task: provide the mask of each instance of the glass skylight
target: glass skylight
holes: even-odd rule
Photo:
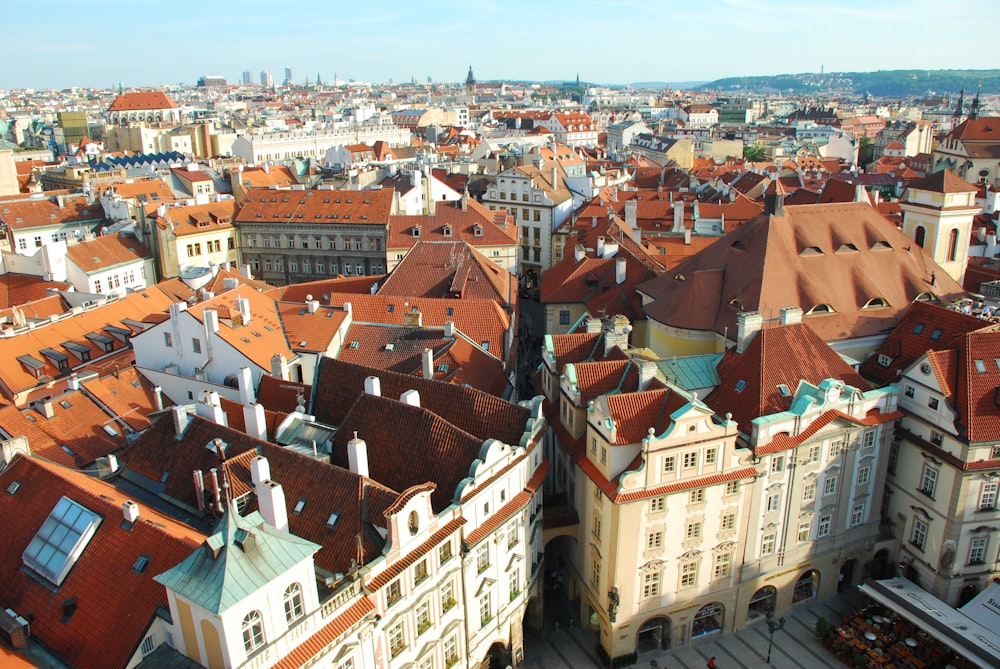
[[[61,585],[66,576],[90,541],[101,521],[101,517],[63,495],[21,556],[26,565],[50,582],[57,586]]]

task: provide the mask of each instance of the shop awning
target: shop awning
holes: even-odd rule
[[[897,578],[876,581],[869,579],[859,586],[860,592],[907,619],[942,644],[947,646],[966,659],[977,662],[985,666],[1000,666],[1000,635],[984,627],[968,616],[928,593],[907,579]]]

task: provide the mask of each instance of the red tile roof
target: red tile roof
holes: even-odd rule
[[[67,198],[61,208],[56,201],[47,199],[16,202],[7,202],[0,205],[0,220],[12,230],[23,230],[39,227],[54,227],[72,223],[89,222],[95,225],[104,221],[105,217],[103,208],[99,202],[89,203],[80,198]]]
[[[375,608],[367,598],[363,598],[354,603],[334,618],[322,628],[273,665],[273,669],[298,669],[304,666],[314,657],[350,631],[361,621],[375,612]]]
[[[766,327],[755,335],[741,354],[735,346],[725,353],[716,368],[720,381],[719,386],[703,400],[720,415],[730,413],[742,432],[750,433],[750,423],[753,419],[787,410],[800,381],[805,381],[814,385],[827,378],[837,379],[864,391],[869,385],[804,322],[780,327]],[[788,396],[778,386],[783,384],[788,390]]]
[[[174,102],[162,91],[150,91],[146,92],[138,92],[122,93],[117,96],[108,109],[109,112],[114,111],[122,111],[166,109],[171,109],[178,108],[178,105]]]
[[[251,223],[276,223],[287,225],[303,224],[336,226],[340,224],[359,225],[387,225],[394,206],[394,192],[390,189],[358,191],[342,190],[315,190],[299,191],[273,190],[262,188],[254,188],[249,190],[235,221]]]
[[[389,275],[378,290],[377,296],[391,295],[417,298],[422,297],[463,299],[467,298],[495,300],[500,306],[515,304],[517,299],[517,278],[480,253],[467,242],[440,242],[418,241]]]
[[[838,410],[828,410],[816,418],[805,430],[794,436],[784,432],[778,433],[773,436],[770,442],[754,447],[754,453],[759,456],[792,449],[805,442],[820,431],[824,427],[835,420],[840,419],[854,424],[868,427],[891,422],[903,417],[903,413],[899,411],[883,413],[877,409],[870,409],[862,419]]]
[[[106,483],[39,460],[17,457],[0,476],[0,486],[5,490],[18,481],[16,493],[0,495],[0,517],[4,518],[5,551],[0,552],[0,603],[31,619],[31,634],[73,667],[123,667],[137,650],[159,607],[167,606],[167,593],[152,577],[184,559],[206,538],[202,534],[141,504],[139,520],[129,528],[123,524],[122,504],[129,498]],[[70,498],[103,518],[94,535],[58,589],[44,583],[23,566],[21,556],[38,529],[63,495]],[[75,599],[76,611],[66,620],[63,603]],[[150,560],[141,574],[133,569],[142,555]]]
[[[1000,407],[996,401],[1000,385],[1000,325],[990,325],[979,330],[962,335],[958,346],[957,367],[954,386],[956,391],[951,401],[958,414],[957,424],[963,436],[971,442],[1000,441]]]
[[[178,237],[187,235],[212,233],[221,229],[232,229],[235,209],[235,200],[223,200],[206,204],[165,208],[163,216],[155,216],[155,222],[159,228],[165,230],[169,229]]]
[[[916,190],[921,190],[939,193],[958,193],[977,192],[977,187],[946,169],[942,169],[909,184],[908,188]]]
[[[661,388],[653,390],[606,395],[609,412],[615,422],[617,429],[614,445],[638,444],[647,436],[650,428],[654,429],[656,434],[663,434],[672,422],[671,414],[690,402],[688,398],[668,389]]]
[[[106,412],[123,420],[134,430],[141,431],[149,427],[150,423],[148,415],[157,410],[153,385],[132,366],[128,366],[117,373],[96,378],[81,383],[83,389],[105,408]],[[169,407],[173,403],[166,396],[162,396],[163,407]]]
[[[295,411],[300,402],[300,395],[303,403],[307,407],[311,393],[311,386],[307,384],[282,380],[269,374],[262,374],[256,392],[256,400],[267,409],[285,413]]]
[[[100,236],[90,240],[68,245],[65,257],[86,274],[107,270],[132,263],[139,263],[152,257],[147,247],[134,236],[125,234],[111,234]]]
[[[13,273],[0,274],[0,307],[5,309],[18,305],[25,305],[30,302],[36,303],[21,310],[29,316],[29,309],[41,309],[37,314],[45,314],[42,318],[55,313],[64,313],[65,307],[58,296],[47,296],[47,290],[67,290],[71,288],[72,283],[47,281],[37,276]]]

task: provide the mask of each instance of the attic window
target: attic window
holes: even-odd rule
[[[777,388],[782,397],[791,397],[792,394],[789,388],[786,384],[777,384]]]
[[[6,490],[7,494],[12,496],[17,492],[21,484],[20,481],[15,481],[10,484]]]
[[[390,352],[394,350],[394,345],[393,343],[389,343],[385,345],[384,350]]]
[[[942,329],[937,329],[933,330],[930,336],[931,340],[935,341],[939,339],[942,333]]]
[[[357,341],[352,341],[349,346],[350,349],[357,349],[359,346],[359,342]]]
[[[394,304],[390,303],[387,307],[387,313],[393,313],[394,309]]]
[[[973,361],[976,369],[978,373],[983,374],[987,373],[986,366],[983,360],[977,360],[979,359]]]
[[[744,243],[740,240],[737,240],[732,243],[731,247],[737,249],[737,250],[746,251],[746,247]]]
[[[443,236],[447,237],[451,237],[452,235],[452,231],[451,227],[446,225],[447,226],[444,226],[442,230]]]
[[[136,560],[131,570],[137,574],[142,574],[145,570],[151,561],[151,557],[147,555],[140,555]]]
[[[800,254],[801,256],[810,255],[822,255],[823,253],[819,247],[815,246],[810,246],[803,249]]]
[[[732,306],[733,306],[739,310],[743,310],[743,304],[739,298],[734,297],[727,303]]]
[[[339,518],[339,512],[334,512],[330,514],[325,526],[329,529],[333,529],[337,522]]]
[[[936,301],[937,297],[933,293],[929,292],[923,292],[916,297],[914,301],[924,302],[931,301]]]
[[[912,333],[917,335],[921,334],[925,327],[926,326],[922,323],[918,323],[915,327]]]
[[[446,315],[449,316],[453,316],[454,311],[453,307],[447,307],[446,310]]]
[[[815,306],[808,311],[805,315],[810,315],[824,313],[833,313],[834,311],[828,304],[822,303]]]
[[[842,245],[837,249],[837,253],[850,252],[857,252],[858,248],[853,244],[848,243]]]
[[[60,586],[70,570],[89,543],[101,521],[99,515],[63,495],[21,556],[24,564],[56,586]]]
[[[479,236],[483,236],[483,229],[481,226],[477,225],[473,227],[473,235],[479,237]]]
[[[437,368],[437,372],[441,373],[445,373],[449,370],[449,365],[447,364],[439,364]]]
[[[735,384],[735,388],[736,392],[740,393],[746,388],[747,382],[741,379]]]
[[[411,230],[411,236],[415,238],[419,238],[420,236],[420,228],[416,226],[414,226]]]
[[[674,275],[674,280],[681,282],[685,281],[686,277],[682,274],[678,273]]]
[[[303,497],[297,500],[297,501],[293,509],[293,513],[297,515],[301,513],[306,505],[306,501]]]
[[[889,307],[888,302],[883,298],[877,297],[879,298],[873,298],[866,303],[862,308],[865,309],[871,309]]]
[[[892,249],[891,245],[885,240],[880,240],[873,244],[871,248],[872,250],[885,249]]]

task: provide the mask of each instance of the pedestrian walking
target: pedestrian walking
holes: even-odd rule
[[[707,668],[710,669],[717,669],[716,661],[714,656],[710,657],[707,663]]]

